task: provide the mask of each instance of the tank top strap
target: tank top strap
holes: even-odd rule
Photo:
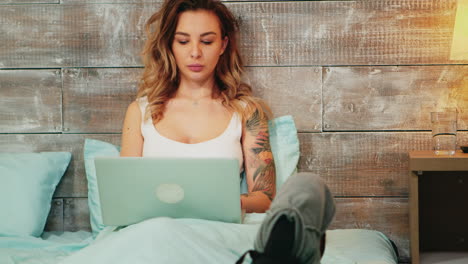
[[[245,111],[246,106],[247,108],[247,103],[243,101],[239,101],[239,103],[242,107]]]
[[[140,97],[136,99],[137,102],[139,106],[141,114],[142,122],[143,125],[145,122],[145,117],[146,109],[148,105],[148,101],[146,96],[142,97]]]

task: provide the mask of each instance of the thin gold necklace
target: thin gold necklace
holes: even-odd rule
[[[206,97],[210,97],[213,95],[205,95],[207,96],[202,96],[196,99],[194,99],[192,98],[192,106],[197,107],[198,107],[199,103],[200,100]],[[193,97],[193,91],[192,93],[192,97]]]
[[[196,99],[192,99],[192,106],[198,107],[197,106],[199,105],[199,101],[204,98],[209,96],[203,96],[205,97],[201,97]]]

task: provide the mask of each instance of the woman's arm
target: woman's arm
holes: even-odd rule
[[[268,121],[266,117],[261,118],[257,109],[255,112],[249,115],[243,128],[242,142],[244,157],[244,171],[245,169],[248,188],[248,194],[241,194],[241,199],[242,209],[249,213],[252,212],[262,213],[268,210],[275,195],[276,188],[275,183],[275,167],[273,157],[270,146],[268,127]]]
[[[128,107],[123,125],[122,133],[121,148],[120,156],[124,157],[125,156],[141,157],[143,148],[143,138],[141,132],[141,126],[142,114],[136,101],[134,101]]]

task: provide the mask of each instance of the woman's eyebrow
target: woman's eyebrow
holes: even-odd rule
[[[214,32],[206,32],[199,35],[202,37],[213,34],[216,35],[218,35]],[[190,36],[190,34],[183,32],[176,32],[175,35],[177,35]]]
[[[212,35],[210,34],[218,35],[214,32],[207,32],[200,35],[202,37],[208,35]]]

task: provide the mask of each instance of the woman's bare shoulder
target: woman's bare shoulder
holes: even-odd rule
[[[128,107],[127,109],[127,113],[131,113],[136,114],[136,113],[140,114],[141,110],[140,111],[140,106],[138,102],[138,101],[134,100],[136,101],[131,102]]]
[[[143,138],[141,132],[141,113],[139,105],[137,101],[133,101],[128,107],[123,125],[122,132],[122,138],[121,145],[122,147],[120,155],[123,156],[141,156],[143,147]]]
[[[140,121],[142,116],[140,105],[138,101],[137,101],[138,99],[130,103],[127,109],[126,115],[125,119],[128,120]]]

